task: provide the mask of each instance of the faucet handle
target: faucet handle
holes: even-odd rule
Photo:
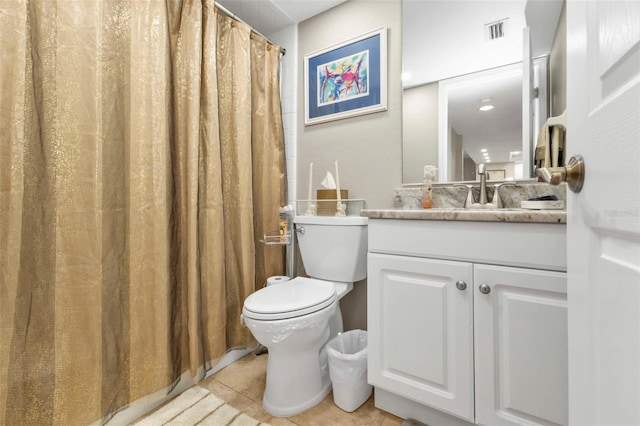
[[[457,187],[465,187],[468,189],[466,198],[464,204],[464,208],[466,209],[470,207],[473,203],[474,202],[473,198],[472,189],[472,185],[462,184],[455,184],[452,186]]]
[[[495,184],[494,187],[494,195],[492,201],[492,203],[496,205],[496,208],[502,208],[503,206],[502,198],[500,196],[499,192],[499,188],[506,185],[508,186],[512,186],[516,185],[516,182],[501,182],[503,183]]]

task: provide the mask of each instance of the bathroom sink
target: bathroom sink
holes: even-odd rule
[[[488,211],[497,211],[495,212],[504,211],[518,211],[525,210],[520,208],[503,207],[497,208],[499,207],[491,207],[489,208],[471,208],[468,210],[479,211],[485,210]]]
[[[469,210],[498,210],[498,208],[496,204],[489,203],[485,204],[473,203],[469,208]]]
[[[430,210],[439,211],[520,211],[525,209],[517,208],[502,208],[504,207],[499,208],[494,206],[490,207],[472,207],[468,208],[456,207],[447,207],[433,208]]]

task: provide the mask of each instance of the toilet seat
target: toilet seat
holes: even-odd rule
[[[243,316],[257,320],[278,320],[294,318],[309,314],[323,309],[337,302],[337,296],[335,286],[330,282],[302,277],[298,277],[288,281],[260,289],[245,299],[243,310]]]

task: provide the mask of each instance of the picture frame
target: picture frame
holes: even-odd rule
[[[504,180],[505,178],[505,170],[487,170],[488,176],[488,180],[492,181],[497,180]]]
[[[304,55],[305,125],[310,125],[387,110],[387,27],[382,27],[342,42],[308,54]]]

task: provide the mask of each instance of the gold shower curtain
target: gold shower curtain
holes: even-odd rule
[[[249,27],[216,13],[212,0],[0,0],[0,424],[86,424],[109,417],[130,402],[154,392],[170,389],[186,370],[197,381],[209,366],[230,348],[247,345],[251,336],[239,323],[243,299],[271,275],[284,273],[283,249],[262,246],[258,241],[262,233],[277,229],[279,205],[284,202],[284,151],[279,96],[279,48],[252,34]]]

